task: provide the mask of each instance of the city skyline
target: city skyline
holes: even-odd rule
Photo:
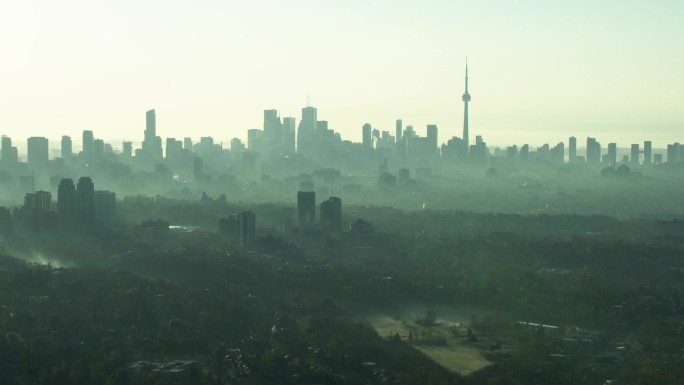
[[[393,130],[396,118],[422,132],[429,123],[440,128],[440,141],[462,134],[462,67],[467,54],[470,62],[470,83],[475,102],[470,105],[470,136],[483,135],[491,146],[554,143],[573,135],[626,144],[651,139],[656,148],[677,140],[684,125],[680,110],[684,79],[679,73],[684,63],[678,40],[684,29],[678,21],[684,6],[676,1],[657,4],[605,2],[595,6],[583,1],[566,4],[506,3],[476,4],[436,1],[421,5],[404,2],[321,4],[305,1],[232,5],[218,2],[195,7],[174,2],[139,4],[126,1],[99,6],[78,0],[58,4],[10,1],[3,4],[0,19],[0,45],[8,59],[0,64],[0,76],[4,85],[0,95],[0,132],[21,141],[30,135],[56,138],[63,134],[78,138],[82,130],[92,130],[102,139],[142,141],[139,111],[154,108],[160,112],[158,130],[161,137],[184,137],[189,132],[226,142],[235,136],[244,140],[247,129],[260,127],[262,110],[276,108],[282,117],[297,117],[309,95],[319,114],[347,139],[360,142],[362,125],[367,122],[382,130]]]

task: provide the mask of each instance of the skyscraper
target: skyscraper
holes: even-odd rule
[[[469,138],[468,112],[468,104],[471,100],[471,96],[468,90],[468,66],[466,60],[465,81],[465,92],[462,97],[464,104],[464,113],[463,136],[463,140],[465,143],[465,154],[468,154],[470,145]]]
[[[644,152],[643,164],[646,165],[650,165],[652,162],[652,142],[650,141],[644,141],[644,147],[643,154]]]
[[[302,109],[302,118],[299,125],[297,133],[297,152],[304,152],[309,151],[313,147],[314,133],[317,129],[317,110],[313,107],[308,106]]]
[[[283,149],[285,153],[291,153],[295,151],[296,139],[296,133],[295,135],[296,126],[295,117],[283,117],[282,127]]]
[[[58,189],[57,204],[57,213],[59,222],[65,227],[71,227],[76,223],[77,217],[77,205],[76,190],[72,179],[68,178],[60,181]]]
[[[372,148],[372,128],[370,124],[369,123],[365,123],[362,128],[362,141],[364,150],[371,150]]]
[[[70,159],[72,156],[72,141],[70,137],[70,136],[63,135],[61,141],[61,155],[62,159]]]
[[[43,137],[31,137],[27,139],[27,159],[29,164],[34,165],[45,163],[47,163],[49,156],[48,139]]]
[[[437,125],[431,124],[427,126],[427,140],[429,148],[428,149],[428,155],[435,154],[438,149],[438,129]]]
[[[312,225],[315,223],[315,213],[316,209],[315,200],[315,192],[311,191],[298,191],[297,198],[298,216],[298,220],[299,226],[303,226]]]
[[[92,161],[94,152],[94,136],[92,130],[84,130],[82,133],[82,154],[86,161]]]
[[[255,224],[255,214],[250,211],[245,211],[238,214],[237,219],[238,242],[240,247],[247,248],[251,248],[254,244],[256,239]]]
[[[569,163],[573,163],[577,161],[577,141],[576,137],[572,136],[569,139],[569,151],[568,155],[569,155],[568,159]]]
[[[144,139],[142,144],[143,150],[146,153],[150,156],[155,160],[162,160],[162,152],[161,137],[156,135],[156,113],[154,109],[152,109],[146,112],[146,128],[144,132]]]
[[[94,192],[94,185],[90,177],[80,177],[76,189],[76,202],[78,214],[78,221],[81,226],[90,226],[94,224],[95,211]]]
[[[334,231],[338,231],[341,229],[342,219],[341,199],[338,197],[330,197],[329,199],[321,203],[320,208],[320,221],[322,226],[326,229]]]

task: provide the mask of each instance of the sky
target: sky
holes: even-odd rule
[[[401,118],[423,136],[426,124],[438,124],[441,143],[453,136],[462,136],[464,69],[467,56],[470,76],[470,138],[480,135],[491,145],[555,143],[575,134],[581,144],[586,136],[628,147],[630,143],[651,139],[658,147],[684,138],[684,0],[527,1],[499,0],[466,1],[456,0],[328,0],[179,1],[175,0],[1,0],[0,5],[0,133],[20,141],[29,136],[46,136],[54,140],[69,134],[78,142],[83,129],[93,130],[97,138],[142,141],[146,109],[157,109],[157,135],[176,138],[210,136],[227,143],[233,136],[246,140],[246,129],[262,127],[263,109],[278,109],[282,116],[300,117],[309,97],[319,116],[346,139],[360,141],[362,124],[369,122],[377,129],[393,131],[395,119]]]

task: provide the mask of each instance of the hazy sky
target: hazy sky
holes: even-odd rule
[[[605,142],[615,141],[626,146],[633,140],[653,139],[656,145],[684,138],[684,0],[637,1],[633,0],[569,1],[346,0],[232,1],[118,0],[0,0],[0,132],[18,139],[37,134],[55,139],[65,133],[79,138],[82,129],[92,129],[99,138],[142,140],[146,109],[156,108],[159,136],[214,136],[218,141],[246,136],[246,129],[262,127],[263,109],[277,108],[283,116],[299,116],[309,94],[320,116],[346,138],[359,141],[362,123],[369,122],[378,129],[393,130],[395,118],[402,118],[422,135],[428,122],[440,126],[440,142],[461,133],[464,60],[469,57],[471,80],[471,138],[480,133],[490,144],[558,142],[575,133],[580,139],[590,134]]]

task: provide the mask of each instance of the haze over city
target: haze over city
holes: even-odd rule
[[[8,0],[0,4],[0,80],[0,132],[18,139],[36,134],[56,140],[62,133],[76,137],[86,128],[105,139],[140,141],[140,111],[155,108],[160,112],[159,127],[161,135],[181,137],[191,132],[226,142],[261,124],[261,110],[275,108],[284,116],[298,117],[308,98],[343,137],[359,142],[362,124],[368,122],[382,130],[391,130],[398,117],[420,129],[431,123],[440,126],[440,142],[460,133],[462,118],[460,100],[466,56],[471,66],[471,131],[484,136],[490,145],[556,143],[571,135],[596,137],[599,141],[617,141],[620,146],[648,139],[658,148],[681,139],[684,54],[682,47],[684,4],[678,1],[590,2],[488,2],[432,1],[320,2],[308,1],[204,2],[200,5],[177,1],[61,2]]]

